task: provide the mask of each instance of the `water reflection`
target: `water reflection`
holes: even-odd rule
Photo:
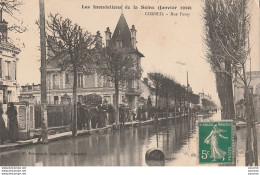
[[[29,146],[13,152],[0,153],[0,165],[5,166],[146,166],[145,159],[145,155],[146,151],[152,148],[158,148],[164,151],[166,158],[168,158],[165,165],[175,165],[173,160],[177,159],[176,155],[181,153],[183,146],[189,146],[193,142],[196,135],[196,119],[194,118],[179,119],[175,121],[169,121],[156,125],[141,126],[118,131],[110,131],[107,133],[94,134],[90,136],[85,136],[74,139],[69,139],[53,142],[46,145],[39,145]]]

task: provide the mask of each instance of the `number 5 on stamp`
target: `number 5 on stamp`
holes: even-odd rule
[[[199,163],[205,163],[232,164],[233,162],[233,132],[232,128],[233,124],[232,121],[221,121],[217,122],[199,122],[198,127],[199,125]]]

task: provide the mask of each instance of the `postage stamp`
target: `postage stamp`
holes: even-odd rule
[[[227,164],[232,164],[233,162],[233,131],[232,127],[234,122],[230,121],[222,121],[214,122],[216,121],[212,122],[199,122],[198,127],[199,125],[199,163],[202,164],[208,163]]]

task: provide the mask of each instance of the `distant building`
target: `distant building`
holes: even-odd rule
[[[211,100],[211,95],[207,94],[206,94],[203,92],[202,92],[198,94],[199,96],[199,104],[202,108],[202,99],[205,99],[211,101],[212,99]]]
[[[57,104],[68,102],[72,99],[73,78],[73,74],[70,72],[63,71],[53,62],[47,61],[47,97],[48,103]],[[82,101],[84,95],[92,94],[94,93],[101,96],[105,101],[114,105],[115,95],[114,83],[110,79],[100,74],[96,71],[93,75],[86,75],[81,72],[78,73],[78,78],[77,82],[78,86],[78,97],[79,101]],[[124,48],[131,50],[130,54],[137,62],[140,67],[141,65],[141,57],[144,57],[143,54],[138,51],[136,44],[136,30],[134,24],[130,30],[125,18],[122,13],[113,34],[113,36],[108,26],[105,32],[105,41],[107,47],[111,43],[115,43],[115,42]],[[120,85],[119,92],[119,104],[128,104],[131,108],[135,108],[138,104],[138,100],[141,94],[141,89],[140,87],[141,79],[130,82],[126,82]],[[26,101],[30,100],[36,103],[40,103],[40,85],[27,85],[22,87],[20,99],[22,101]],[[96,37],[102,41],[102,38],[98,30]]]
[[[250,73],[251,72],[247,72],[247,77],[251,79],[249,89],[250,92],[253,96],[253,100],[255,112],[255,116],[257,121],[260,121],[260,71],[253,71]],[[244,112],[244,88],[241,82],[241,81],[242,80],[237,77],[234,81],[234,99],[236,114],[239,117],[243,118],[245,117]]]
[[[8,27],[8,22],[7,22],[3,19],[2,18],[2,12],[0,9],[0,102],[5,104],[9,102],[17,102],[20,90],[18,85],[17,84],[17,64],[18,60],[17,56],[20,52],[20,49],[15,46],[9,42],[8,41],[8,31],[7,33]]]
[[[154,92],[151,92],[151,87],[152,87],[151,83],[150,83],[148,78],[143,78],[143,79],[140,84],[141,92],[142,92],[140,96],[142,98],[145,100],[144,103],[147,103],[148,98],[150,97],[151,99],[152,104],[154,107],[156,103],[156,99],[155,94]]]

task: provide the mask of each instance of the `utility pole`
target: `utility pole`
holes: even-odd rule
[[[190,97],[189,94],[190,96],[189,91],[189,87],[188,74],[188,70],[187,72],[187,95],[188,109],[188,117],[190,114]]]
[[[41,75],[41,116],[42,134],[42,142],[44,143],[48,143],[48,131],[47,112],[47,105],[46,107],[47,101],[46,80],[46,50],[45,31],[45,15],[44,4],[44,0],[39,0],[40,16],[40,37],[41,55],[41,69],[40,67]]]

